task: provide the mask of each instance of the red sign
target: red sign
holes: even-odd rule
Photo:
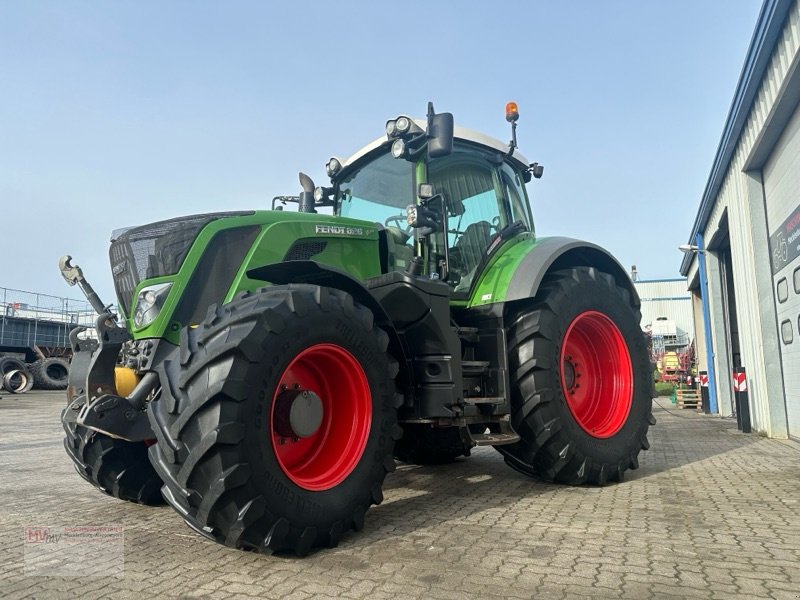
[[[746,392],[747,388],[746,373],[733,373],[733,384],[735,392]]]
[[[699,374],[699,379],[701,387],[708,387],[708,383],[709,379],[707,374]]]

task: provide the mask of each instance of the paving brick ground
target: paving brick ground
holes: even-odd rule
[[[387,479],[384,504],[369,511],[364,531],[346,536],[337,549],[319,551],[304,559],[248,554],[212,544],[190,531],[170,508],[147,508],[105,497],[77,476],[63,450],[58,415],[63,403],[62,393],[35,393],[0,398],[0,598],[316,598],[425,599],[500,598],[768,598],[792,600],[800,599],[800,445],[737,433],[734,421],[675,410],[669,414],[656,405],[657,426],[651,432],[652,449],[641,457],[641,467],[622,484],[603,488],[570,488],[534,482],[510,470],[490,447],[452,465],[437,468],[401,466]],[[124,526],[124,576],[84,578],[25,575],[25,530],[32,526],[110,525]]]

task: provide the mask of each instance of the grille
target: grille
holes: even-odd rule
[[[252,212],[228,212],[192,216],[163,221],[128,229],[112,241],[109,253],[117,298],[125,313],[129,315],[136,286],[143,280],[177,273],[200,230],[210,222],[222,217],[248,215]]]
[[[327,241],[313,240],[297,240],[290,248],[284,257],[285,262],[286,261],[308,260],[325,249],[327,245]]]

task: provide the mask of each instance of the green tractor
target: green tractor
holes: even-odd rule
[[[272,211],[225,212],[179,218],[113,232],[110,257],[120,316],[103,304],[68,255],[61,259],[61,271],[68,283],[80,286],[99,314],[95,329],[72,332],[73,360],[63,421],[66,449],[81,476],[111,496],[145,504],[167,502],[200,534],[231,547],[265,552],[290,551],[302,556],[318,546],[334,547],[346,531],[362,529],[367,508],[382,501],[382,483],[397,461],[426,464],[449,462],[478,446],[493,446],[513,469],[537,479],[574,485],[621,481],[626,470],[635,469],[652,423],[650,363],[641,329],[638,296],[624,269],[601,247],[572,238],[535,236],[525,184],[542,175],[542,167],[523,158],[516,146],[517,108],[510,102],[506,116],[513,126],[510,144],[453,125],[453,115],[428,109],[427,120],[398,117],[387,122],[385,135],[344,161],[333,157],[327,164],[330,187],[317,187],[302,173],[300,196],[275,198]],[[281,210],[296,201],[298,211]]]

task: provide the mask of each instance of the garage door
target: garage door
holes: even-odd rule
[[[763,169],[768,229],[770,234],[770,250],[772,262],[773,286],[776,303],[780,352],[782,364],[789,435],[800,439],[800,107],[798,107]]]

